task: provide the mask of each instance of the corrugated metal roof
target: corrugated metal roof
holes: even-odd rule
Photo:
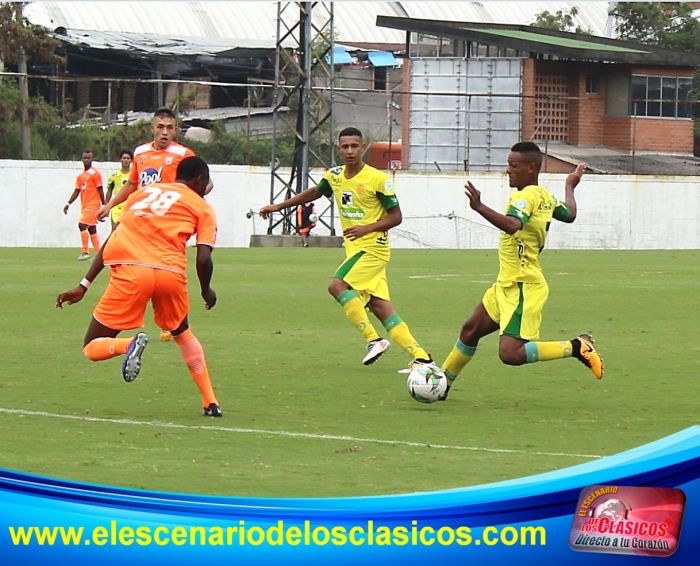
[[[252,2],[102,2],[97,3],[75,2],[39,2],[29,2],[25,9],[25,14],[31,22],[52,29],[59,27],[110,32],[125,32],[235,39],[277,40],[277,2],[264,1]],[[371,2],[335,1],[334,6],[334,26],[338,42],[353,42],[402,44],[405,38],[403,31],[376,27],[376,19],[378,15],[452,21],[523,24],[532,23],[536,15],[546,10],[552,13],[562,10],[569,12],[574,5],[580,10],[574,22],[598,35],[604,35],[607,18],[608,2],[421,2]],[[290,27],[299,16],[293,5],[284,11]],[[318,7],[314,12],[314,23],[322,23],[327,16]]]

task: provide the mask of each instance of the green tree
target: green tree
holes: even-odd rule
[[[531,23],[531,26],[560,31],[591,34],[591,30],[584,28],[575,24],[574,18],[578,15],[579,10],[575,5],[568,12],[560,10],[553,14],[546,10],[536,15],[535,21]]]
[[[615,17],[616,21],[615,30],[620,38],[631,40],[646,44],[692,52],[700,52],[700,22],[692,16],[693,8],[688,3],[670,2],[621,2],[614,5],[608,14]]]

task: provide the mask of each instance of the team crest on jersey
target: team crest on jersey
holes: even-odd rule
[[[353,196],[352,192],[344,191],[341,196],[341,204],[344,206],[352,206],[353,202]]]
[[[356,188],[358,195],[362,195],[364,193],[365,189],[366,188],[364,184],[358,184]]]
[[[143,164],[145,161],[145,157],[144,155],[140,155],[138,161],[139,164]]]
[[[171,165],[173,163],[174,159],[173,157],[166,157],[165,162],[166,165]]]

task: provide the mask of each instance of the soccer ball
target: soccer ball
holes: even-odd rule
[[[412,369],[407,379],[407,385],[410,395],[417,401],[423,403],[432,403],[438,400],[440,396],[446,392],[447,386],[447,379],[444,373],[432,364],[421,364]]]
[[[318,218],[318,215],[314,213],[311,213],[309,217],[309,221],[312,223],[317,222]]]

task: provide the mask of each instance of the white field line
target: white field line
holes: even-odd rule
[[[551,456],[596,459],[603,457],[599,455],[571,453],[548,452],[461,446],[423,443],[397,440],[387,440],[355,437],[342,435],[332,435],[285,431],[255,429],[206,425],[184,425],[172,423],[153,421],[139,421],[127,419],[115,419],[51,413],[40,411],[32,411],[4,408],[0,408],[0,413],[25,417],[43,417],[88,422],[142,426],[172,429],[199,430],[227,432],[237,434],[249,434],[263,436],[275,436],[321,440],[360,442],[389,445],[469,451],[542,456]]]

